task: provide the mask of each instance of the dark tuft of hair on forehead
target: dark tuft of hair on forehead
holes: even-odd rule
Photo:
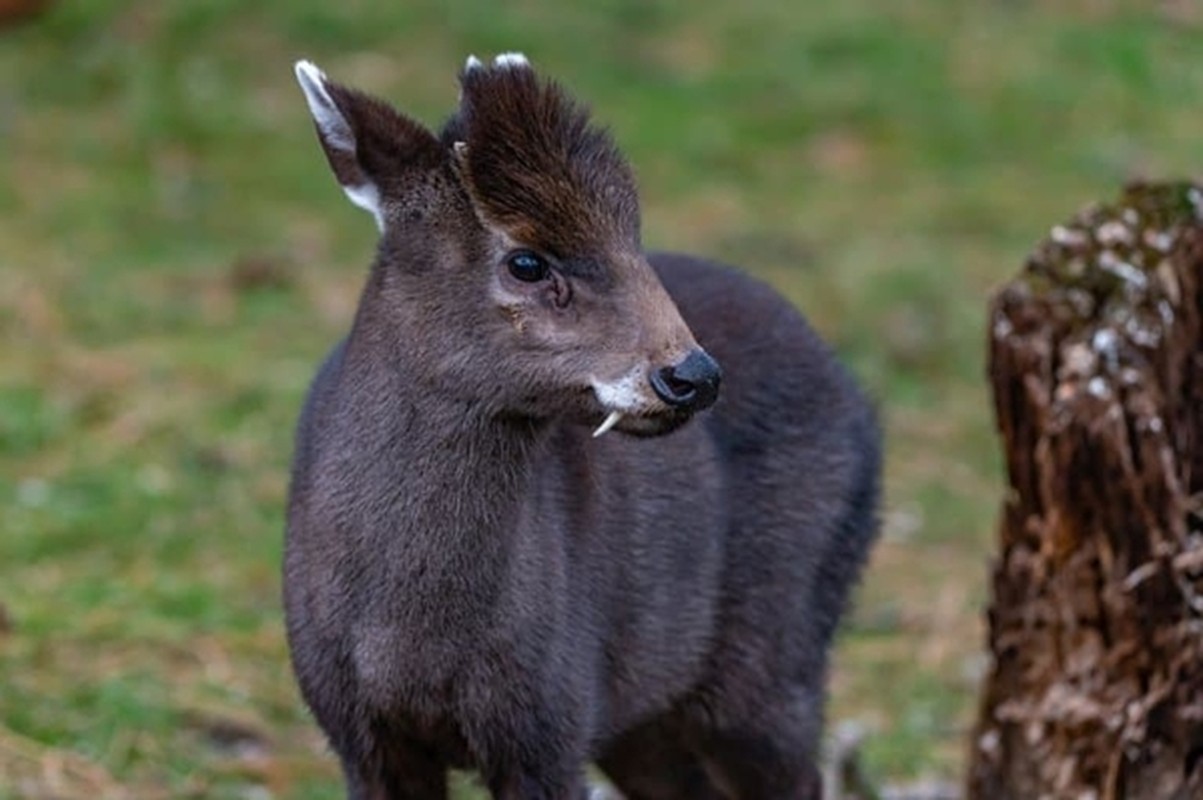
[[[461,75],[462,96],[459,110],[444,127],[442,140],[459,151],[460,170],[470,194],[485,218],[523,242],[562,257],[602,250],[617,243],[639,247],[639,208],[634,178],[630,167],[606,131],[591,124],[588,110],[570,97],[557,83],[540,79],[525,61],[498,63],[488,67],[472,61]]]

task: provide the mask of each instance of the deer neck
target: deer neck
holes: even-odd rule
[[[545,435],[545,426],[523,418],[496,416],[482,403],[455,398],[415,379],[406,354],[381,345],[357,326],[348,342],[339,389],[341,437],[350,440],[336,450],[348,454],[341,481],[354,527],[379,540],[365,541],[366,549],[379,556],[383,569],[405,573],[403,579],[476,590],[502,584],[512,551],[518,546],[519,527],[529,495],[533,457]]]

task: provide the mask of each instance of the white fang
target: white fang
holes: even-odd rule
[[[601,436],[613,428],[621,419],[623,415],[618,411],[612,411],[593,433],[591,437],[596,438]]]

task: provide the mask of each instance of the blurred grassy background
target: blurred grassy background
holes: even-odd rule
[[[1203,13],[1197,3],[1004,0],[817,3],[605,0],[585,4],[468,2],[62,0],[47,14],[0,37],[0,798],[339,797],[336,769],[294,691],[282,637],[277,572],[292,423],[315,361],[348,324],[374,241],[372,221],[345,201],[324,164],[289,65],[310,56],[336,78],[382,95],[433,125],[455,102],[454,75],[466,54],[520,49],[594,105],[636,165],[642,185],[648,246],[685,249],[738,262],[779,286],[836,344],[881,403],[890,438],[885,534],[840,643],[830,716],[869,724],[868,765],[879,778],[957,777],[981,669],[981,613],[1000,481],[983,373],[985,299],[1053,223],[1132,176],[1191,176],[1203,159]]]

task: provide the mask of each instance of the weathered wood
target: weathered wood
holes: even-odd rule
[[[1000,557],[995,566],[988,632],[993,665],[985,683],[968,776],[969,797],[993,800],[1060,798],[1203,798],[1203,350],[1203,188],[1189,184],[1131,185],[1116,204],[1088,208],[1066,225],[1056,226],[1030,259],[1022,274],[995,297],[990,314],[990,372],[1009,483],[1000,521]]]

